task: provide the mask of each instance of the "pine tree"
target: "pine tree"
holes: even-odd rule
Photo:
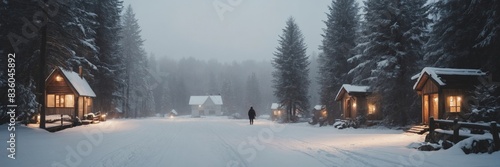
[[[428,47],[428,52],[425,57],[428,64],[441,67],[468,68],[481,68],[494,74],[493,78],[500,78],[500,68],[498,68],[498,62],[500,62],[500,48],[498,47],[500,40],[499,32],[500,28],[500,18],[497,14],[500,9],[500,2],[496,1],[490,1],[482,0],[478,1],[462,0],[455,0],[453,1],[438,1],[434,3],[432,12],[433,16],[437,18],[437,22],[433,25],[431,37]]]
[[[322,44],[320,48],[323,52],[318,59],[320,76],[318,80],[319,84],[321,85],[320,92],[321,103],[327,106],[328,114],[328,118],[329,122],[333,122],[335,116],[340,116],[339,112],[334,113],[338,107],[337,106],[334,98],[342,84],[350,83],[351,82],[347,73],[350,68],[347,61],[348,58],[352,57],[353,49],[356,45],[356,34],[359,20],[358,13],[358,4],[353,0],[332,0],[332,4],[329,8],[330,13],[327,13],[327,20],[323,22],[326,24],[326,29],[324,29]]]
[[[468,121],[477,122],[489,122],[493,121],[500,122],[500,86],[492,84],[484,85],[480,84],[475,87],[475,89],[473,92],[473,96],[477,103],[472,105],[472,111]]]
[[[95,42],[97,47],[99,48],[96,59],[94,59],[97,69],[94,73],[95,77],[94,82],[90,82],[93,87],[97,97],[94,102],[94,107],[99,111],[110,111],[115,107],[120,105],[119,102],[123,98],[122,89],[125,84],[121,78],[124,66],[124,63],[120,56],[120,49],[119,45],[120,39],[120,30],[121,26],[120,21],[120,16],[122,8],[122,2],[118,0],[100,0],[95,2],[94,8],[96,15],[95,19],[98,24],[95,29]]]
[[[148,82],[145,77],[148,75],[147,68],[147,61],[146,54],[143,48],[143,41],[140,35],[141,30],[132,8],[129,4],[123,16],[122,31],[122,38],[121,42],[122,48],[122,58],[125,63],[124,76],[126,85],[124,91],[124,112],[126,117],[136,117],[141,116],[140,110],[145,109],[145,105],[151,100],[150,97],[152,97]]]
[[[308,68],[309,63],[306,53],[306,46],[304,42],[304,38],[300,30],[293,17],[291,17],[287,20],[285,29],[283,29],[283,33],[280,37],[279,41],[279,45],[276,52],[275,51],[272,64],[275,69],[273,73],[274,94],[282,105],[286,106],[287,110],[287,121],[295,121],[295,119],[297,112],[304,114],[309,110],[308,91],[307,93],[310,82],[308,76],[309,69]]]
[[[363,49],[360,54],[354,57],[360,63],[349,72],[354,76],[359,76],[353,80],[358,84],[369,85],[373,93],[378,95],[377,104],[381,108],[382,114],[387,123],[394,124],[407,124],[409,116],[413,114],[417,111],[414,106],[414,102],[417,101],[411,88],[411,83],[410,79],[413,74],[417,72],[418,66],[417,62],[420,58],[422,54],[422,46],[426,41],[426,28],[429,21],[427,18],[427,8],[424,0],[418,1],[405,0],[397,1],[380,1],[370,0],[365,2],[366,20],[363,26],[363,34],[366,34],[364,41],[367,41],[358,45]]]

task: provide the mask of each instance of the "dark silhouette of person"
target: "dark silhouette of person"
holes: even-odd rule
[[[250,125],[253,125],[254,120],[253,122],[254,118],[255,120],[256,113],[254,109],[253,108],[252,106],[248,112],[249,119],[250,121]]]

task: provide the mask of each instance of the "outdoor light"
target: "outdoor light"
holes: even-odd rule
[[[437,97],[433,99],[435,100],[433,101],[436,101],[437,103],[438,99]]]
[[[201,105],[199,105],[199,108],[201,108]]]
[[[174,118],[174,116],[172,115],[170,115],[170,118]]]
[[[38,114],[37,117],[37,122],[39,125],[40,121],[40,114]]]
[[[56,77],[56,81],[58,81],[58,82],[63,80],[63,78],[61,76],[57,75]]]
[[[353,103],[353,107],[356,107],[356,103]]]

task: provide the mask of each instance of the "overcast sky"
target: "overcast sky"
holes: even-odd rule
[[[222,62],[249,60],[271,60],[278,44],[278,37],[282,32],[288,17],[293,16],[303,33],[307,47],[308,56],[314,52],[319,53],[318,48],[321,43],[324,23],[331,0],[124,0],[125,8],[131,3],[142,30],[142,36],[145,41],[144,46],[148,53],[154,53],[157,57],[166,56],[177,60],[183,57],[192,57],[203,60],[216,59]],[[219,14],[213,4],[217,2],[223,5],[228,5],[230,11]],[[238,3],[229,4],[233,1]]]

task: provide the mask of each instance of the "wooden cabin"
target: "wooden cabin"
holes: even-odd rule
[[[326,119],[328,115],[327,108],[326,110],[326,105],[315,105],[313,108],[312,113],[311,111],[311,116],[314,117],[318,118],[319,119]]]
[[[222,100],[221,96],[191,96],[189,102],[190,107],[191,105],[192,117],[199,117],[203,115],[223,115],[222,108],[223,103]]]
[[[271,106],[271,120],[278,120],[282,119],[282,115],[284,114],[285,110],[284,110],[282,105],[279,103],[272,103]]]
[[[335,98],[340,104],[340,108],[342,115],[342,119],[354,119],[358,116],[365,115],[367,120],[376,120],[380,119],[380,115],[375,102],[376,98],[369,90],[369,86],[359,86],[347,84],[343,84]]]
[[[71,71],[65,70],[57,66],[49,75],[46,80],[46,115],[68,115],[74,118],[77,116],[81,119],[86,114],[92,112],[92,100],[96,95],[82,75],[82,69],[80,68],[78,73]]]
[[[459,118],[463,113],[470,112],[471,92],[475,87],[474,86],[482,82],[486,82],[487,74],[478,69],[464,69],[442,68],[426,67],[418,74],[411,78],[417,80],[413,88],[422,98],[422,124],[429,124],[429,117],[434,117],[434,119],[450,119]]]

